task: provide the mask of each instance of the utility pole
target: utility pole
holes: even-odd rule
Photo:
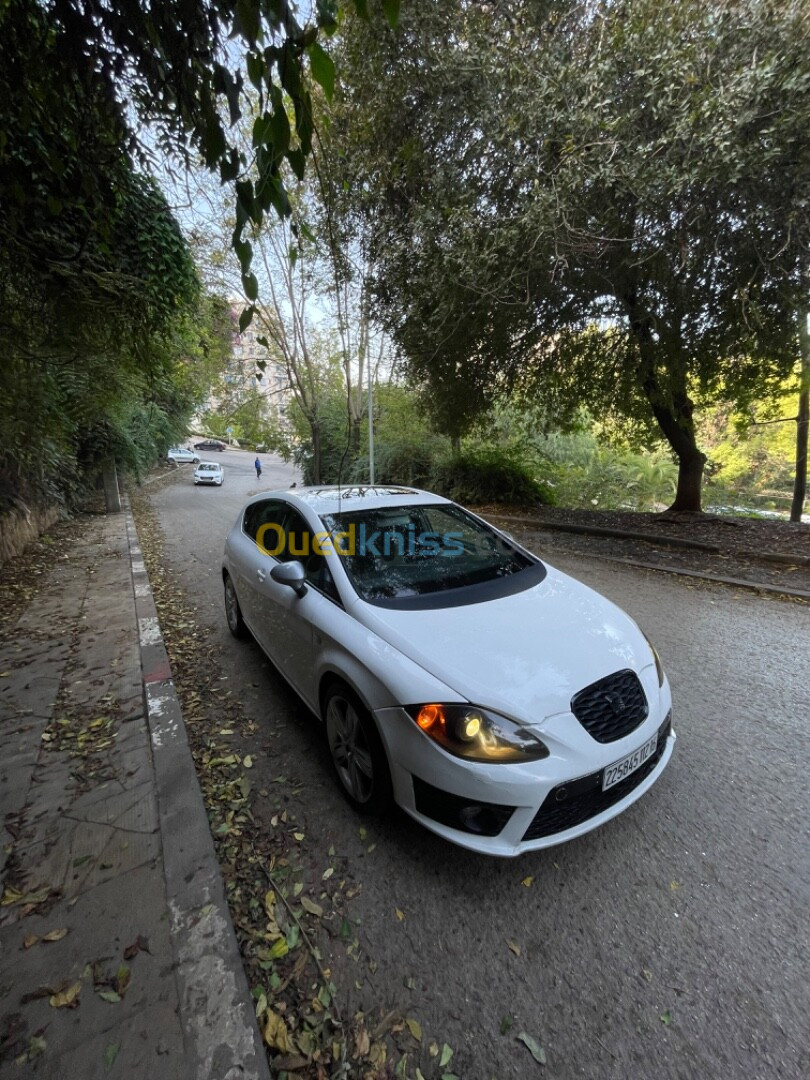
[[[372,366],[369,355],[367,367],[368,367],[368,415],[369,437],[369,482],[372,487],[375,483],[374,432],[373,423],[373,393]]]

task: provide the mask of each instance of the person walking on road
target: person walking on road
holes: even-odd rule
[[[255,459],[254,466],[256,470],[257,480],[261,478],[262,471],[262,467],[261,462],[259,457],[257,456],[256,461]]]

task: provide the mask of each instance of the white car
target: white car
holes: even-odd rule
[[[223,468],[220,464],[213,462],[200,462],[197,466],[194,472],[194,481],[195,485],[202,484],[210,484],[218,486],[222,485],[224,478],[224,472]]]
[[[413,818],[450,841],[483,853],[509,856],[567,841],[598,827],[630,806],[654,784],[668,763],[674,746],[670,688],[654,649],[633,620],[601,595],[540,560],[502,532],[444,498],[412,488],[313,488],[261,493],[248,502],[227,537],[222,568],[228,625],[236,637],[249,631],[312,711],[323,720],[336,773],[346,797],[359,810],[379,812],[393,799]]]
[[[172,447],[167,452],[167,460],[176,464],[185,463],[192,463],[197,464],[200,460],[199,456],[194,452],[186,448],[178,447]]]

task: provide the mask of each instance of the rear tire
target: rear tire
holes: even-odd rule
[[[389,809],[392,802],[392,787],[389,767],[385,751],[374,721],[357,696],[342,683],[335,683],[328,689],[324,704],[324,716],[328,744],[334,768],[343,794],[358,812],[371,815],[381,815]]]
[[[226,573],[224,577],[224,585],[226,620],[233,636],[238,639],[243,639],[249,636],[248,628],[244,622],[235,589],[231,577]]]

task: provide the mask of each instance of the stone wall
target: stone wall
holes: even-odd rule
[[[40,504],[29,506],[21,504],[0,511],[0,566],[4,565],[8,560],[22,553],[29,544],[58,520],[62,514],[61,508],[54,504]]]

